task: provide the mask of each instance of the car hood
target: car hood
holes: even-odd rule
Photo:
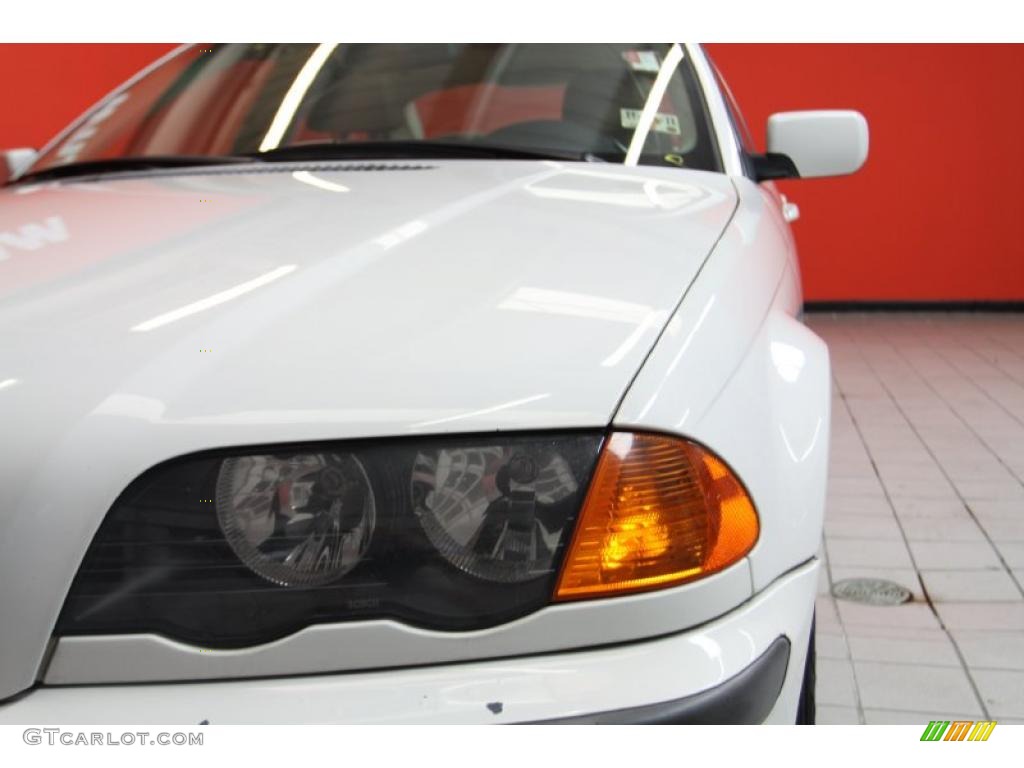
[[[555,162],[438,161],[427,163],[272,165],[162,172],[8,187],[0,193],[0,519],[5,529],[0,541],[0,698],[30,685],[77,564],[107,509],[132,478],[159,461],[194,451],[236,445],[445,432],[605,426],[666,322],[736,208],[735,190],[727,177],[710,173]]]
[[[240,442],[495,429],[603,426],[733,211],[734,191],[725,176],[676,170],[607,168],[571,163],[449,161],[426,164],[362,164],[310,170],[297,166],[86,181],[11,189],[0,198],[0,358],[0,420],[37,432],[45,422],[65,431],[87,419],[100,419],[119,432],[134,423],[140,441],[150,441],[156,427],[192,428],[189,449]]]

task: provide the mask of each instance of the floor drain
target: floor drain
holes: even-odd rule
[[[890,606],[902,604],[911,600],[912,594],[908,589],[894,582],[882,579],[862,578],[840,580],[833,585],[832,593],[836,598],[866,604],[880,606]]]

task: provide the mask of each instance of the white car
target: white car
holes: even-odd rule
[[[799,271],[789,222],[797,210],[774,190],[771,179],[851,173],[867,158],[867,125],[855,111],[781,113],[768,122],[768,154],[754,154],[730,99],[701,47],[687,45],[229,45],[180,48],[116,90],[40,151],[8,150],[0,214],[0,723],[509,722],[793,723],[813,721],[813,622],[829,443],[830,373],[826,345],[802,324]]]

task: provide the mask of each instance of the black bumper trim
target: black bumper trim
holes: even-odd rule
[[[782,689],[789,661],[791,643],[785,636],[779,636],[766,651],[747,668],[718,686],[684,698],[655,704],[563,718],[539,721],[543,724],[758,724],[763,722],[775,704]]]

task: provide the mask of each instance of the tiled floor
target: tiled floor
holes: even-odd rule
[[[1002,723],[1024,721],[1024,314],[879,314],[808,314],[807,323],[830,344],[834,377],[831,464],[824,544],[826,566],[818,600],[818,722],[926,724],[930,719],[993,719]],[[913,591],[914,601],[898,607],[874,607],[831,598],[831,582],[859,575],[896,581]]]

